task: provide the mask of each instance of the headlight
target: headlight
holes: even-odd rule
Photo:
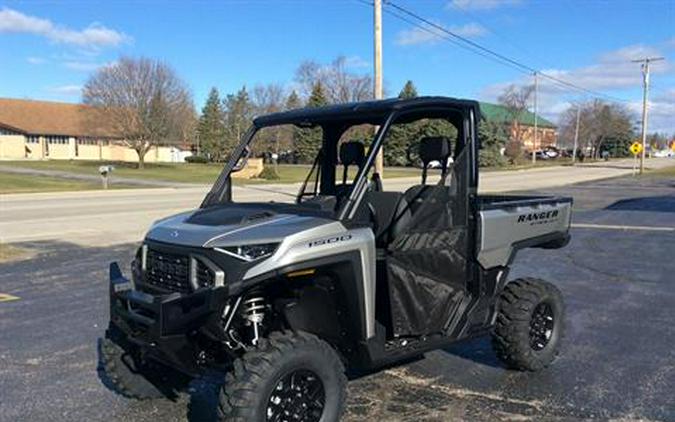
[[[264,258],[273,254],[279,244],[277,243],[268,243],[264,244],[255,244],[231,247],[215,248],[220,251],[234,256],[248,262]]]

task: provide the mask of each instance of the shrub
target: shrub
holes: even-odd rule
[[[485,148],[480,150],[479,155],[479,167],[501,167],[507,164],[507,161],[498,148],[493,147],[489,148]]]
[[[208,158],[204,156],[198,155],[193,155],[185,158],[185,162],[190,163],[204,164],[209,162]]]
[[[519,160],[523,158],[523,154],[524,154],[522,146],[519,142],[511,140],[507,143],[505,149],[505,155],[508,159],[511,164],[516,164]]]
[[[257,177],[261,179],[272,180],[279,180],[280,178],[279,174],[278,173],[273,165],[269,165],[264,167],[262,171]]]

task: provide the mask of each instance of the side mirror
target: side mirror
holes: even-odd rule
[[[247,162],[251,152],[250,148],[247,145],[242,152],[241,156],[238,159],[236,163],[232,169],[232,172],[237,172],[242,170],[245,166]]]

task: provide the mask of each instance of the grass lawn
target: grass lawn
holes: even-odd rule
[[[69,191],[101,189],[101,184],[91,182],[61,178],[48,177],[44,176],[30,176],[0,172],[0,194],[38,192]],[[128,185],[114,185],[113,183],[112,188],[128,188]]]
[[[0,243],[0,263],[4,263],[21,259],[27,258],[33,255],[33,252],[27,249],[21,248],[16,247],[5,244]]]
[[[83,174],[98,175],[98,167],[105,164],[113,164],[115,169],[112,175],[113,185],[115,176],[152,180],[187,183],[212,184],[223,169],[223,164],[195,164],[185,163],[177,164],[173,163],[145,164],[145,168],[141,170],[136,168],[136,164],[119,162],[110,163],[95,161],[48,160],[50,161],[13,161],[1,162],[8,165],[41,170],[56,170]],[[309,171],[309,165],[293,165],[283,164],[278,166],[279,180],[254,179],[244,180],[235,178],[235,184],[262,183],[291,183],[304,181]],[[385,168],[386,177],[417,177],[421,170],[412,168]]]
[[[23,161],[13,161],[1,162],[8,165],[41,170],[54,170],[99,176],[98,169],[100,165],[114,164],[115,169],[112,175],[113,183],[115,176],[188,183],[212,183],[222,168],[222,164],[174,164],[170,163],[154,164],[145,163],[145,169],[141,170],[137,169],[135,163],[95,161],[56,160],[35,161],[27,160]]]
[[[669,177],[675,177],[675,160],[673,160],[672,166],[656,170],[646,171],[645,176]]]

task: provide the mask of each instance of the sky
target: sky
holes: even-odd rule
[[[22,1],[0,0],[0,97],[24,98],[79,102],[83,84],[99,67],[113,64],[121,56],[149,56],[169,63],[192,89],[196,108],[200,110],[211,87],[217,87],[223,94],[264,83],[280,83],[290,91],[294,86],[294,73],[299,63],[308,59],[327,64],[339,56],[346,57],[351,72],[372,74],[373,40],[373,12],[368,0],[284,0],[190,1],[128,0],[106,1],[86,0]],[[541,72],[572,83],[624,105],[640,117],[642,93],[640,64],[630,61],[647,56],[662,56],[667,60],[652,63],[652,88],[650,98],[650,131],[675,132],[675,0],[390,0],[438,25]],[[440,95],[494,101],[509,84],[532,83],[534,77],[460,47],[438,36],[438,29],[423,30],[400,19],[401,13],[386,5],[383,21],[383,72],[387,96],[395,96],[408,79],[413,81],[422,95]],[[543,116],[557,123],[560,114],[574,102],[589,100],[595,95],[560,86],[540,76],[539,110]]]

